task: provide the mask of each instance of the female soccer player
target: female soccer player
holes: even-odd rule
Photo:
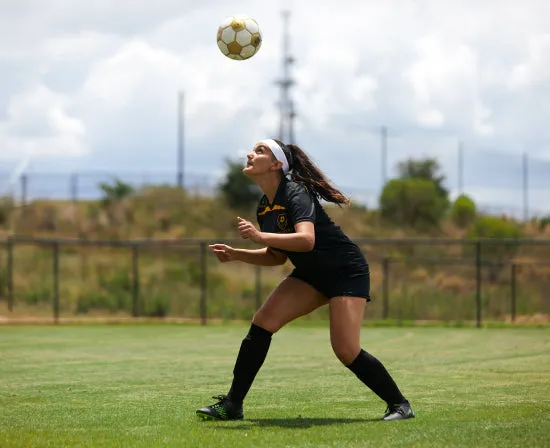
[[[254,316],[248,333],[242,342],[233,371],[233,381],[228,394],[214,397],[218,402],[195,411],[203,419],[234,420],[243,418],[243,401],[266,357],[273,335],[286,324],[324,305],[329,304],[331,345],[338,359],[366,385],[386,403],[387,407],[383,420],[400,420],[414,417],[413,410],[382,363],[360,347],[360,332],[366,304],[370,299],[370,279],[367,261],[360,250],[329,217],[318,199],[342,205],[350,202],[343,194],[331,185],[324,175],[298,146],[284,144],[278,140],[266,139],[257,143],[249,154],[243,173],[256,182],[264,194],[257,208],[258,229],[249,221],[238,217],[238,229],[241,236],[265,247],[255,250],[237,249],[221,243],[209,246],[220,262],[238,261],[261,266],[272,266],[284,264],[288,257],[294,266],[293,272],[281,282]]]

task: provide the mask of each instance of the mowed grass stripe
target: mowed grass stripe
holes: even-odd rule
[[[245,404],[245,421],[235,422],[201,422],[193,415],[196,408],[213,402],[210,396],[227,392],[237,351],[248,326],[242,325],[218,325],[206,327],[179,325],[76,325],[72,326],[0,326],[0,446],[173,447],[229,447],[314,447],[416,446],[420,447],[461,446],[547,446],[550,429],[550,332],[546,329],[399,328],[365,327],[362,334],[363,347],[383,361],[414,406],[418,418],[408,421],[388,423],[379,421],[385,405],[336,360],[331,350],[327,326],[290,326],[274,336],[271,350]]]

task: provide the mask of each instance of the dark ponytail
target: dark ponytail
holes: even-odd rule
[[[281,142],[276,140],[283,149],[291,167],[290,176],[293,181],[300,183],[307,187],[316,197],[338,205],[347,205],[351,202],[343,193],[334,187],[322,172],[299,146],[293,144],[285,145]]]

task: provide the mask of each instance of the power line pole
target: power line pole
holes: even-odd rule
[[[463,142],[459,140],[458,145],[458,194],[461,195],[464,193],[464,180],[463,178],[464,174],[463,165],[464,153],[464,149]]]
[[[178,136],[177,159],[177,167],[178,171],[177,176],[177,184],[179,188],[184,188],[184,94],[181,90],[178,94]]]
[[[382,189],[386,183],[388,179],[387,158],[387,127],[382,125],[381,130],[381,158],[382,180]]]
[[[526,223],[529,219],[529,156],[526,151],[523,154],[523,177],[523,219]]]
[[[293,101],[290,94],[290,87],[294,85],[294,81],[290,76],[290,66],[294,63],[294,59],[290,54],[290,47],[289,24],[290,12],[285,10],[282,13],[284,23],[283,46],[283,78],[275,82],[280,86],[280,103],[279,101],[280,118],[278,138],[285,143],[295,143],[295,138],[294,121],[296,114]]]

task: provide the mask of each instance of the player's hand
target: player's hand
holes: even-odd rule
[[[256,243],[261,243],[263,238],[263,233],[258,230],[252,223],[242,218],[238,217],[238,229],[240,234],[242,238],[246,239],[250,239],[252,241]]]
[[[221,263],[224,263],[236,260],[236,250],[230,246],[223,244],[212,244],[214,245],[209,245],[209,249],[213,252]]]

